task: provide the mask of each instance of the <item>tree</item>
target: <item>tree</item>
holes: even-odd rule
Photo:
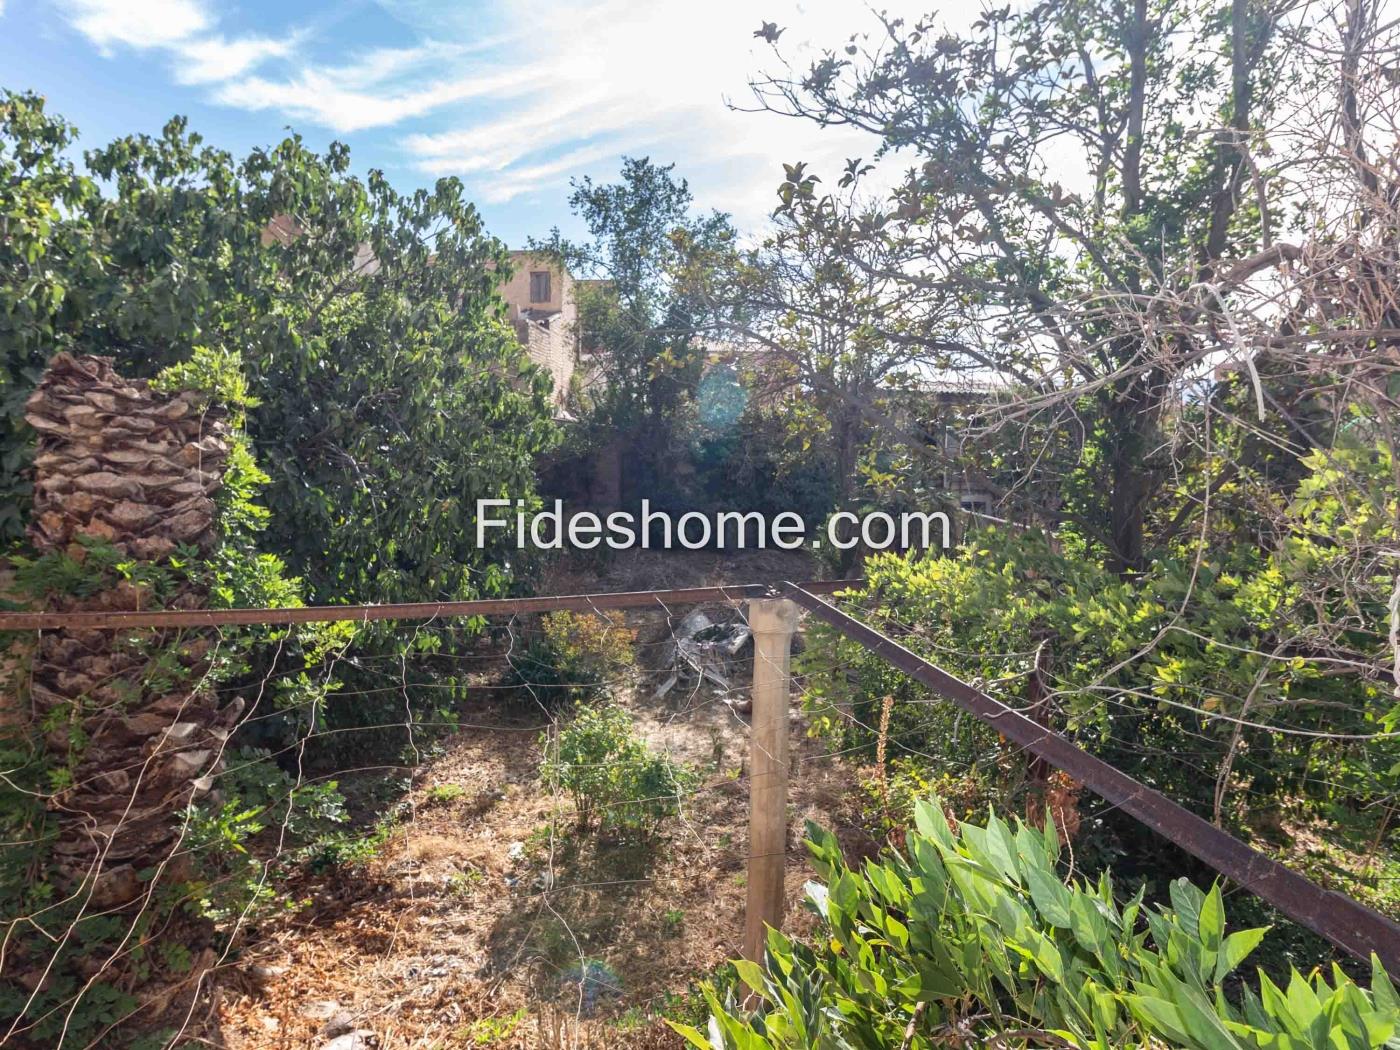
[[[531,367],[503,319],[494,291],[508,260],[454,179],[402,196],[375,170],[364,180],[351,175],[349,151],[339,143],[317,155],[294,136],[240,160],[206,145],[177,117],[159,137],[127,136],[71,162],[74,129],[48,114],[37,96],[8,94],[0,105],[0,212],[11,218],[0,285],[0,329],[5,335],[0,431],[4,489],[23,497],[30,436],[16,414],[44,363],[57,350],[111,355],[126,375],[151,376],[202,347],[237,355],[254,401],[246,421],[260,464],[272,480],[266,496],[272,514],[266,541],[307,584],[308,597],[317,601],[395,601],[500,593],[506,582],[503,549],[477,550],[469,526],[477,498],[533,498],[533,457],[553,441],[545,379]],[[21,520],[18,514],[4,523],[13,537]]]
[[[891,196],[880,223],[838,206],[807,207],[806,219],[827,226],[830,239],[869,246],[872,257],[847,256],[915,301],[938,300],[934,326],[886,333],[921,349],[930,367],[943,372],[993,374],[1023,392],[999,419],[1017,427],[1034,414],[1078,416],[1085,457],[1102,476],[1096,508],[1074,522],[1119,572],[1141,568],[1148,553],[1145,520],[1171,474],[1162,428],[1177,404],[1182,376],[1222,348],[1220,304],[1228,289],[1277,256],[1257,256],[1269,240],[1271,212],[1244,189],[1273,186],[1257,176],[1262,138],[1287,87],[1297,86],[1309,67],[1292,67],[1288,44],[1309,28],[1301,15],[1285,27],[1293,5],[1234,0],[1226,11],[1205,3],[1091,0],[988,11],[961,36],[932,23],[883,19],[880,33],[853,36],[840,54],[829,51],[802,76],[781,74],[754,84],[759,106],[821,123],[853,126],[878,135],[880,156],[913,156],[915,163]],[[816,199],[815,177],[787,179],[781,191],[788,200]],[[1067,189],[1077,157],[1088,157],[1087,177]]]
[[[921,421],[902,412],[901,406],[926,362],[928,335],[937,325],[940,304],[906,298],[898,281],[882,270],[882,244],[877,232],[885,221],[878,207],[797,190],[808,184],[802,164],[789,169],[782,205],[774,212],[774,230],[756,249],[735,250],[692,267],[687,275],[708,305],[711,323],[752,350],[751,381],[767,398],[789,396],[786,414],[791,425],[803,430],[819,429],[828,437],[834,461],[835,503],[845,506],[853,496],[860,454],[876,432],[883,430],[907,446],[924,442]]]
[[[656,478],[665,476],[659,467],[673,446],[675,420],[692,399],[705,364],[703,304],[679,276],[694,262],[731,243],[735,235],[728,216],[721,213],[696,214],[689,184],[673,175],[674,165],[658,165],[646,158],[624,158],[620,181],[602,185],[587,177],[574,182],[569,206],[587,225],[591,240],[579,242],[563,239],[556,230],[550,240],[531,246],[558,259],[576,275],[596,281],[580,290],[579,322],[586,344],[598,347],[599,385],[590,392],[593,421],[626,435],[637,454],[635,458]]]

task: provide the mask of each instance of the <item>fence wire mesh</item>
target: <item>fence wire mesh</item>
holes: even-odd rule
[[[767,588],[741,588],[534,600],[518,614],[431,615],[415,620],[54,628],[11,632],[11,671],[32,694],[46,648],[76,640],[96,651],[138,654],[93,692],[76,720],[44,726],[48,751],[70,756],[57,766],[15,740],[2,781],[15,803],[4,873],[15,887],[0,948],[0,977],[9,982],[0,1045],[100,1047],[135,1019],[160,1017],[152,1045],[292,1046],[354,1032],[373,1033],[384,1048],[447,1045],[672,1046],[659,1017],[698,1017],[692,978],[741,954],[747,870],[752,646],[742,602]],[[1117,802],[1096,801],[1074,777],[1036,765],[1033,746],[1010,738],[885,664],[889,681],[868,679],[880,648],[849,644],[810,620],[793,661],[787,895],[789,927],[801,933],[811,921],[796,905],[807,877],[800,822],[824,824],[856,858],[898,845],[913,797],[938,792],[952,820],[1012,799],[1032,823],[1052,819],[1066,844],[1066,876],[1100,871],[1110,861]],[[996,658],[1006,674],[972,683],[982,692],[1091,746],[1133,753],[1134,740],[1080,733],[1065,684],[1048,675],[1043,696],[1027,698],[1026,677],[1039,666],[1037,649],[967,655],[930,642],[870,595],[844,597],[842,612],[938,657]],[[1258,723],[1201,707],[1188,733],[1203,745],[1166,756],[1186,776],[1216,780],[1223,764],[1217,720],[1248,733],[1308,736],[1284,718]],[[165,835],[132,864],[120,850],[125,837],[156,814]],[[112,734],[145,735],[137,754],[118,764],[91,749]],[[67,845],[61,870],[36,867],[37,845]],[[1117,708],[1143,699],[1105,687],[1090,694]],[[215,724],[184,728],[192,710],[234,713]],[[72,804],[97,790],[105,800],[96,814]],[[1253,767],[1248,748],[1227,751],[1237,771]],[[1342,790],[1320,764],[1307,775]],[[145,724],[155,697],[162,724]]]

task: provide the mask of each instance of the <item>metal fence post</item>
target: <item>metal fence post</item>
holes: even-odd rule
[[[763,957],[767,926],[781,927],[785,903],[784,885],[787,819],[788,744],[791,642],[800,609],[790,599],[752,599],[748,604],[748,617],[754,640],[750,766],[750,825],[744,948],[744,957],[759,963]]]

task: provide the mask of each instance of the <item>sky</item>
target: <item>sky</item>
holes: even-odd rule
[[[581,232],[567,205],[570,178],[613,179],[624,155],[675,163],[702,207],[728,211],[748,234],[760,233],[786,163],[803,160],[833,183],[846,157],[869,156],[877,144],[868,135],[769,114],[736,112],[725,103],[751,104],[748,79],[790,63],[800,71],[823,49],[842,47],[852,33],[877,28],[870,8],[851,0],[619,0],[495,3],[458,0],[0,0],[0,88],[37,90],[93,144],[130,132],[156,133],[172,114],[184,114],[209,143],[237,152],[277,141],[292,127],[317,149],[335,140],[348,142],[356,171],[380,168],[401,191],[431,185],[438,176],[458,175],[493,233],[514,247],[557,226],[573,237]],[[881,0],[880,8],[913,18],[940,0]],[[763,20],[782,26],[781,56],[753,34]],[[941,0],[955,17],[968,5]]]

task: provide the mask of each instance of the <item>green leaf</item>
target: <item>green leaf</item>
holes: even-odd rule
[[[1262,927],[1242,930],[1230,935],[1225,939],[1217,960],[1214,977],[1214,982],[1219,983],[1253,952],[1268,932],[1268,927]]]
[[[1208,952],[1214,952],[1219,949],[1225,926],[1224,906],[1218,882],[1205,897],[1201,903],[1198,918],[1198,935]]]
[[[1059,928],[1070,929],[1072,925],[1069,902],[1071,893],[1058,878],[1040,867],[1031,866],[1025,871],[1032,899],[1041,915],[1054,926]]]

